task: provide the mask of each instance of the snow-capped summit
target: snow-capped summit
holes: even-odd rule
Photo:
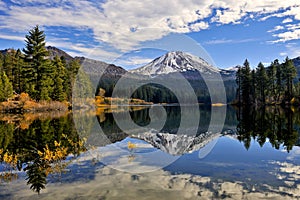
[[[238,64],[237,66],[233,66],[225,69],[225,70],[230,71],[238,71],[238,70],[240,66]]]
[[[212,74],[220,71],[219,69],[211,65],[201,58],[184,52],[178,51],[172,51],[164,55],[153,60],[153,61],[146,65],[136,69],[132,70],[131,71],[131,72],[145,75],[153,76],[163,74],[167,74],[175,72],[180,72],[193,71],[197,70],[201,73]]]

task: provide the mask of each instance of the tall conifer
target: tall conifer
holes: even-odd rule
[[[48,52],[45,46],[45,36],[44,32],[40,30],[38,25],[28,32],[30,33],[24,37],[26,37],[25,41],[26,43],[25,47],[23,51],[25,55],[25,61],[26,63],[23,69],[23,72],[25,84],[25,91],[29,93],[31,97],[32,97],[38,100],[50,100],[51,86],[52,85],[51,74],[53,73],[53,69],[48,58]]]

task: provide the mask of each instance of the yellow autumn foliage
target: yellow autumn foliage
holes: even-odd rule
[[[13,153],[8,152],[8,151],[4,153],[4,155],[3,152],[5,151],[2,149],[0,149],[0,158],[1,158],[2,162],[4,162],[11,166],[13,168],[15,168],[17,164],[18,160],[18,156],[13,154]],[[3,155],[3,156],[2,155],[1,157],[2,153]]]
[[[3,172],[5,173],[1,173],[0,176],[0,180],[2,180],[6,182],[11,182],[9,181],[17,180],[18,176],[18,174],[10,172]]]
[[[19,101],[23,103],[25,103],[25,102],[30,100],[31,99],[28,93],[26,93],[22,92],[19,97]]]
[[[137,145],[129,141],[127,144],[128,149],[132,149],[137,148]]]
[[[38,150],[37,152],[40,158],[44,163],[44,164],[40,166],[40,170],[44,171],[47,177],[50,174],[58,174],[63,172],[70,162],[65,162],[64,159],[69,155],[69,151],[68,147],[64,147],[60,141],[54,140],[54,148],[49,149],[49,145],[46,145],[42,150]],[[0,172],[0,181],[11,181],[17,179],[18,175],[11,170],[18,168],[17,167],[18,162],[23,155],[10,153],[8,150],[2,149],[0,147],[0,162],[4,162],[3,163],[5,167],[3,171]],[[68,138],[64,133],[63,136],[75,150],[75,151],[79,153],[85,151],[84,144],[86,140],[85,137],[81,140],[75,142]]]
[[[67,153],[68,148],[66,147],[60,147],[60,143],[59,143],[56,141],[54,141],[54,146],[55,144],[56,149],[53,150],[53,151],[49,149],[48,144],[44,149],[43,148],[44,152],[38,151],[38,153],[41,157],[44,160],[50,163],[55,161],[59,161],[63,159],[67,156],[68,152]]]

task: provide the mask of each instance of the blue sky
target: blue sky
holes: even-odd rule
[[[247,57],[252,67],[256,67],[259,61],[267,64],[277,58],[281,61],[287,56],[291,58],[300,56],[300,0],[294,0],[254,0],[250,2],[246,0],[221,0],[217,1],[207,0],[175,0],[171,1],[161,0],[113,0],[101,1],[95,0],[83,1],[61,0],[0,0],[0,49],[13,48],[22,48],[24,44],[24,37],[33,26],[39,24],[46,34],[47,45],[55,46],[64,50],[74,56],[83,56],[121,65],[128,69],[143,65],[167,51],[174,50],[186,51],[205,58],[209,62],[221,68],[227,68],[243,63]]]

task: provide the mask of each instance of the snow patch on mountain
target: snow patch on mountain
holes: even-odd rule
[[[225,69],[225,70],[230,71],[238,71],[238,70],[240,66],[238,65],[236,66],[230,67]]]
[[[131,72],[150,76],[156,75],[167,74],[177,72],[195,71],[197,70],[201,73],[209,74],[221,72],[219,71],[221,70],[211,65],[201,58],[184,52],[178,51],[172,51],[162,56],[157,58],[148,64],[142,67],[132,70],[131,71]]]

